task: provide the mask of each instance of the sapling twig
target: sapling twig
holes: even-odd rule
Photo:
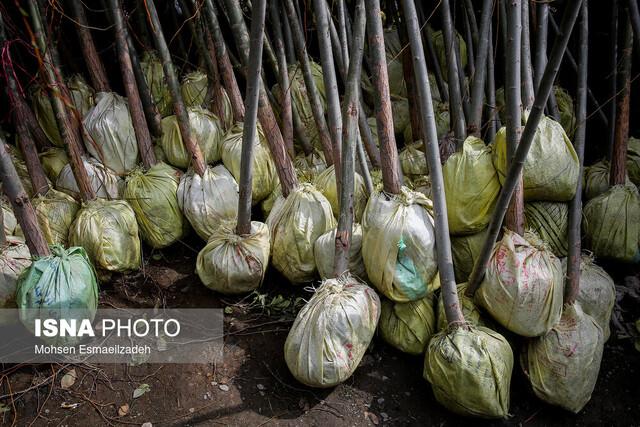
[[[109,92],[110,88],[107,76],[101,59],[96,49],[88,24],[84,9],[83,1],[71,0],[67,2],[71,5],[74,15],[75,23],[80,40],[80,44],[93,86],[99,92]]]
[[[492,217],[488,229],[488,234],[471,273],[466,294],[472,297],[483,278],[491,255],[494,244],[498,235],[511,198],[523,169],[525,161],[541,118],[556,77],[573,28],[580,10],[582,0],[569,0],[566,5],[561,26],[561,36],[557,37],[542,78],[531,111],[515,154],[510,164]]]
[[[615,136],[611,159],[610,182],[611,186],[625,184],[627,172],[626,168],[627,148],[629,136],[630,94],[631,66],[631,60],[633,48],[633,34],[630,19],[627,17],[622,23],[622,36],[623,46],[620,53],[620,62],[618,74],[618,81],[617,85],[620,89],[616,99],[617,106],[616,107],[617,113],[615,123]]]
[[[470,134],[480,137],[481,131],[481,126],[483,106],[483,93],[485,89],[485,83],[488,67],[487,61],[491,50],[491,55],[494,55],[491,48],[493,43],[489,40],[493,0],[483,0],[480,23],[480,29],[476,65],[477,63],[476,71],[472,75],[471,103],[468,129]]]
[[[617,53],[618,49],[618,31],[619,15],[618,0],[612,0],[611,9],[611,14],[609,37],[611,45],[609,49],[610,53],[608,65],[609,73],[609,94],[614,100],[617,93],[617,79],[618,57]],[[613,150],[615,138],[615,126],[609,126],[609,131],[606,154],[608,159],[611,160],[613,154]],[[612,124],[616,123],[617,107],[616,102],[609,102],[608,121]]]
[[[524,110],[529,110],[532,104],[535,95],[534,91],[533,72],[531,53],[529,17],[529,0],[521,0],[521,20],[522,24],[521,41],[521,70],[522,92],[522,100]]]

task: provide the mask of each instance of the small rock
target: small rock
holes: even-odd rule
[[[386,421],[389,417],[389,415],[387,413],[383,412],[381,412],[380,415],[383,419],[384,420]]]
[[[365,412],[365,417],[369,419],[374,425],[379,425],[380,421],[378,416],[373,413],[366,411]]]
[[[211,385],[214,386],[216,386],[218,383],[215,381],[211,381]]]
[[[266,388],[265,386],[261,384],[257,384],[258,391],[259,390],[265,390]]]
[[[152,423],[150,422],[146,422],[142,424],[141,427],[153,427]]]
[[[388,381],[389,379],[389,377],[383,375],[382,378],[383,381]]]
[[[385,399],[381,397],[382,398],[378,398],[377,401],[378,404],[381,405],[384,403]]]
[[[195,411],[195,408],[189,408],[189,412],[192,413],[196,412]]]
[[[123,416],[127,415],[129,412],[129,405],[126,403],[125,403],[118,408],[118,415],[122,417]]]
[[[265,392],[263,391],[259,391],[259,393],[261,396],[265,396]]]
[[[412,394],[408,391],[406,391],[405,394],[406,396],[410,396]]]
[[[225,392],[229,391],[229,386],[225,384],[221,384],[218,386],[221,391]]]

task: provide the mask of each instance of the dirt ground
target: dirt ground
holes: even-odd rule
[[[35,426],[96,426],[100,425],[207,426],[220,425],[243,426],[281,425],[288,426],[441,425],[485,424],[481,421],[454,416],[435,401],[430,386],[422,377],[422,357],[413,357],[394,350],[377,337],[352,378],[334,389],[318,390],[308,388],[296,382],[285,365],[282,349],[292,320],[296,297],[305,296],[303,289],[292,289],[274,272],[270,271],[261,293],[269,294],[264,304],[250,298],[221,299],[202,286],[194,272],[196,243],[190,243],[192,249],[183,246],[147,255],[144,272],[133,276],[120,276],[101,286],[101,305],[105,307],[139,306],[196,307],[226,307],[224,363],[216,365],[83,365],[75,367],[77,379],[69,389],[61,388],[61,378],[71,367],[58,365],[18,366],[4,367],[0,400],[4,425]],[[486,423],[494,425],[638,425],[640,421],[640,352],[635,350],[633,338],[618,338],[625,335],[623,330],[615,328],[606,347],[598,383],[590,403],[580,414],[574,415],[543,403],[533,395],[519,367],[515,368],[512,382],[511,419]],[[623,298],[617,310],[619,324],[627,327],[640,316],[640,307],[636,300]],[[615,266],[617,284],[640,289],[637,272]],[[149,384],[149,391],[137,399],[132,398],[133,391],[142,384]],[[271,302],[278,295],[282,295],[285,302]],[[516,360],[519,345],[515,343]]]

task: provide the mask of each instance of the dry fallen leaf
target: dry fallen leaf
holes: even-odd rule
[[[76,409],[79,405],[79,403],[71,403],[63,402],[60,406],[61,408],[68,409]]]
[[[118,415],[122,417],[123,416],[127,415],[129,412],[129,405],[126,403],[124,404],[118,408]]]
[[[70,370],[62,377],[61,381],[61,385],[62,389],[67,389],[71,387],[75,382],[77,377],[76,374],[75,368],[74,368]]]

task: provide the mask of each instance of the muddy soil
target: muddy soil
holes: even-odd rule
[[[274,425],[294,426],[451,425],[480,424],[503,425],[638,425],[640,421],[640,353],[634,349],[634,340],[615,328],[607,345],[597,386],[590,402],[580,414],[575,415],[543,403],[533,395],[520,368],[516,366],[512,382],[511,418],[504,421],[485,422],[456,416],[441,407],[435,400],[429,385],[422,377],[422,357],[413,357],[394,350],[377,337],[353,377],[336,388],[325,390],[310,389],[296,382],[285,365],[282,349],[293,317],[292,309],[297,297],[310,295],[300,288],[292,289],[276,272],[270,271],[261,292],[269,295],[264,306],[248,298],[221,298],[203,287],[194,273],[196,252],[200,244],[196,241],[161,252],[147,253],[144,272],[136,275],[114,277],[101,288],[101,305],[105,307],[226,307],[224,362],[216,365],[119,365],[75,366],[78,380],[68,389],[61,389],[60,380],[70,367],[61,365],[5,366],[2,379],[3,425],[65,426],[140,425],[150,422],[153,426]],[[640,316],[640,307],[636,300],[624,299],[617,311],[621,324],[628,326]],[[615,266],[608,266],[621,286],[638,286],[637,272]],[[133,400],[132,393],[140,384],[148,384],[151,389],[141,397]],[[279,294],[292,305],[283,309],[282,304],[270,305],[271,299]],[[515,343],[516,360],[520,345]]]

